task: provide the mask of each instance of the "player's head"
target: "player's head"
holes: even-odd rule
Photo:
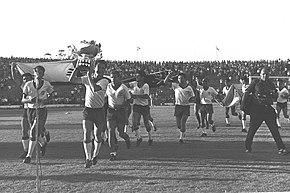
[[[95,70],[94,68],[95,73],[100,74],[98,75],[102,75],[104,74],[107,67],[107,64],[105,60],[97,60],[95,64]]]
[[[121,71],[117,70],[113,70],[110,75],[111,80],[113,85],[118,85],[122,83],[122,78]]]
[[[207,78],[203,78],[202,81],[202,85],[204,86],[208,86],[208,79]]]
[[[141,81],[145,81],[144,80],[146,76],[146,73],[142,70],[138,70],[136,74],[136,80],[137,82]]]
[[[230,86],[230,78],[226,78],[224,81],[226,86]]]
[[[185,73],[181,72],[179,72],[178,75],[177,79],[178,79],[179,84],[185,84],[186,82]]]
[[[269,78],[270,72],[269,68],[267,67],[263,67],[262,69],[261,67],[260,74],[260,79],[264,81]]]
[[[25,73],[21,75],[23,83],[25,83],[33,79],[33,76],[29,73]]]
[[[34,76],[37,78],[42,78],[43,77],[45,72],[45,68],[42,66],[39,65],[33,68]]]
[[[281,88],[282,87],[284,86],[284,81],[282,79],[278,79],[277,82],[277,86]]]
[[[247,76],[243,76],[240,80],[241,83],[244,84],[248,84],[249,82],[249,80]]]

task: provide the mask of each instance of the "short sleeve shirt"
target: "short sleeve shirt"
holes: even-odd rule
[[[206,90],[203,88],[202,88],[200,93],[201,99],[201,104],[212,104],[213,96],[217,95],[218,94],[216,90],[212,87],[210,87]]]
[[[43,79],[43,84],[41,88],[37,90],[34,85],[33,82],[34,81],[29,81],[24,85],[23,90],[23,94],[24,94],[30,99],[37,97],[41,100],[43,100],[47,99],[49,94],[51,94],[54,90],[52,86],[48,81],[44,80]],[[46,106],[41,102],[39,102],[38,105],[35,103],[27,103],[27,107],[30,108],[43,108]]]
[[[135,81],[130,83],[130,87],[132,88],[132,93],[135,95],[142,95],[147,94],[149,97],[149,86],[146,82],[142,87],[139,88],[137,82],[138,81]],[[149,105],[148,99],[142,98],[137,98],[133,100],[133,104],[140,105],[144,106]]]
[[[108,97],[108,106],[111,108],[115,108],[116,105],[120,105],[124,104],[124,102],[131,98],[128,88],[123,84],[121,84],[119,88],[116,91],[113,87],[111,82],[107,87],[106,94]]]
[[[189,99],[195,96],[193,91],[192,87],[188,85],[188,86],[184,88],[180,87],[178,83],[172,83],[172,89],[174,90],[175,96],[175,105],[189,105]]]
[[[105,100],[105,95],[107,87],[109,83],[109,81],[105,78],[98,80],[95,84],[101,87],[101,90],[94,92],[91,88],[89,82],[89,78],[86,76],[82,76],[81,79],[82,84],[84,84],[86,88],[85,97],[85,106],[91,108],[101,108],[104,106]]]

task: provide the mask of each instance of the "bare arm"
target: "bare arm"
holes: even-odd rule
[[[20,87],[22,83],[22,79],[21,81],[22,78],[18,71],[16,71],[16,62],[15,64],[14,62],[10,64],[11,70],[11,75],[14,81],[17,85],[18,86]]]

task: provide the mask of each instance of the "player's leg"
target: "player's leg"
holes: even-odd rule
[[[121,111],[118,112],[117,123],[117,129],[120,137],[125,140],[126,145],[129,150],[131,146],[130,138],[128,134],[124,131],[125,129],[125,125],[127,120],[127,116]]]
[[[213,106],[214,105],[211,104],[207,105],[207,113],[208,117],[207,115],[208,121],[211,127],[213,132],[217,131],[216,130],[216,127],[214,123],[213,116],[213,112],[214,114],[213,110]]]
[[[282,108],[279,103],[278,105],[277,103],[276,108],[276,112],[277,116],[276,117],[276,121],[279,129],[280,127],[281,129],[281,125],[279,120],[280,118],[280,113],[282,109]]]
[[[36,140],[36,128],[37,124],[36,117],[36,109],[27,109],[28,113],[27,113],[30,126],[30,137],[28,147],[28,151],[26,156],[24,160],[23,159],[23,163],[30,163],[31,161],[32,155],[34,151],[35,147],[37,143]]]
[[[225,107],[225,115],[226,119],[225,117],[226,126],[230,126],[230,124],[229,117],[230,119],[229,114],[229,110],[230,108],[229,107]]]
[[[207,123],[204,123],[208,121],[206,120],[207,118],[206,105],[202,104],[200,109],[201,117],[201,127],[202,133],[201,137],[206,137],[207,135],[205,128],[206,127],[205,124]]]
[[[115,137],[116,139],[116,132],[115,130],[117,126],[117,124],[116,120],[112,119],[108,119],[107,124],[108,132],[109,136],[108,140],[110,149],[110,156],[111,156],[110,160],[113,161],[115,160],[117,153],[116,142]]]
[[[242,120],[241,118],[242,126],[242,132],[247,132],[246,127],[246,116],[245,112],[241,111],[242,115]]]
[[[99,108],[101,109],[95,109],[94,112],[95,112],[94,117],[94,140],[94,147],[92,163],[94,165],[96,164],[98,156],[99,155],[101,146],[103,141],[103,137],[102,135],[106,128],[107,128],[106,124],[105,109],[103,108]]]
[[[21,120],[22,136],[22,140],[23,152],[20,156],[20,158],[24,159],[26,156],[28,151],[29,139],[29,133],[30,127],[27,114],[27,109],[24,109],[24,111],[23,116]]]
[[[92,157],[92,145],[91,140],[92,142],[91,135],[94,125],[94,123],[92,121],[88,120],[84,120],[82,121],[83,131],[83,146],[85,154],[85,168],[87,168],[91,167],[92,163],[91,161]]]
[[[194,106],[194,110],[195,116],[197,120],[198,124],[197,128],[198,130],[201,126],[201,119],[199,109],[200,111],[200,104],[195,104]]]
[[[38,131],[38,142],[40,146],[40,152],[42,156],[44,156],[46,152],[47,140],[46,142],[45,133],[45,125],[47,118],[47,109],[45,108],[40,108],[39,110],[38,108],[39,114]]]
[[[148,134],[148,143],[150,147],[153,143],[153,141],[151,133],[151,127],[149,121],[149,113],[150,115],[149,111],[149,107],[147,110],[147,107],[144,107],[144,111],[142,115],[143,117],[143,119],[144,125]]]
[[[141,113],[135,112],[133,110],[132,119],[133,126],[132,128],[135,132],[135,134],[137,138],[137,146],[139,146],[142,141],[142,138],[140,133],[139,126],[138,124],[140,123],[141,115]]]

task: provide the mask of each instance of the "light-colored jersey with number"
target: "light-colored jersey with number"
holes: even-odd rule
[[[45,100],[47,99],[49,94],[51,94],[54,90],[52,86],[48,81],[44,80],[43,79],[43,84],[41,88],[37,90],[34,85],[34,83],[33,81],[29,81],[26,83],[25,84],[23,88],[23,94],[25,94],[27,98],[32,99],[32,98],[36,98],[40,99],[38,102],[38,104],[34,103],[27,103],[27,107],[30,108],[44,108],[45,106],[41,100]]]
[[[142,95],[147,94],[149,97],[149,85],[146,83],[141,87],[139,89],[137,81],[135,81],[130,83],[129,84],[132,89],[132,94],[137,95]],[[143,98],[145,99],[141,98],[137,98],[133,100],[133,104],[140,105],[144,106],[149,105],[148,100],[149,99]]]
[[[203,86],[200,91],[201,100],[201,104],[212,104],[213,97],[217,95],[218,94],[216,90],[212,87],[210,87],[206,90],[204,90]]]
[[[101,87],[101,90],[94,92],[91,88],[89,82],[89,78],[86,76],[82,76],[81,79],[82,84],[84,84],[86,88],[85,97],[85,106],[91,108],[101,108],[104,106],[105,100],[105,95],[107,87],[109,83],[109,81],[105,78],[103,78],[97,81],[95,84]]]
[[[106,94],[108,97],[108,105],[109,107],[114,109],[116,105],[120,105],[124,104],[124,102],[131,98],[128,88],[128,87],[123,84],[121,84],[117,90],[114,89],[111,82],[110,84],[109,82],[108,88],[107,86]]]
[[[180,87],[181,86],[177,83],[172,83],[172,89],[174,90],[175,96],[175,105],[189,105],[189,99],[195,96],[193,91],[192,87],[188,85],[188,86],[184,88]]]

